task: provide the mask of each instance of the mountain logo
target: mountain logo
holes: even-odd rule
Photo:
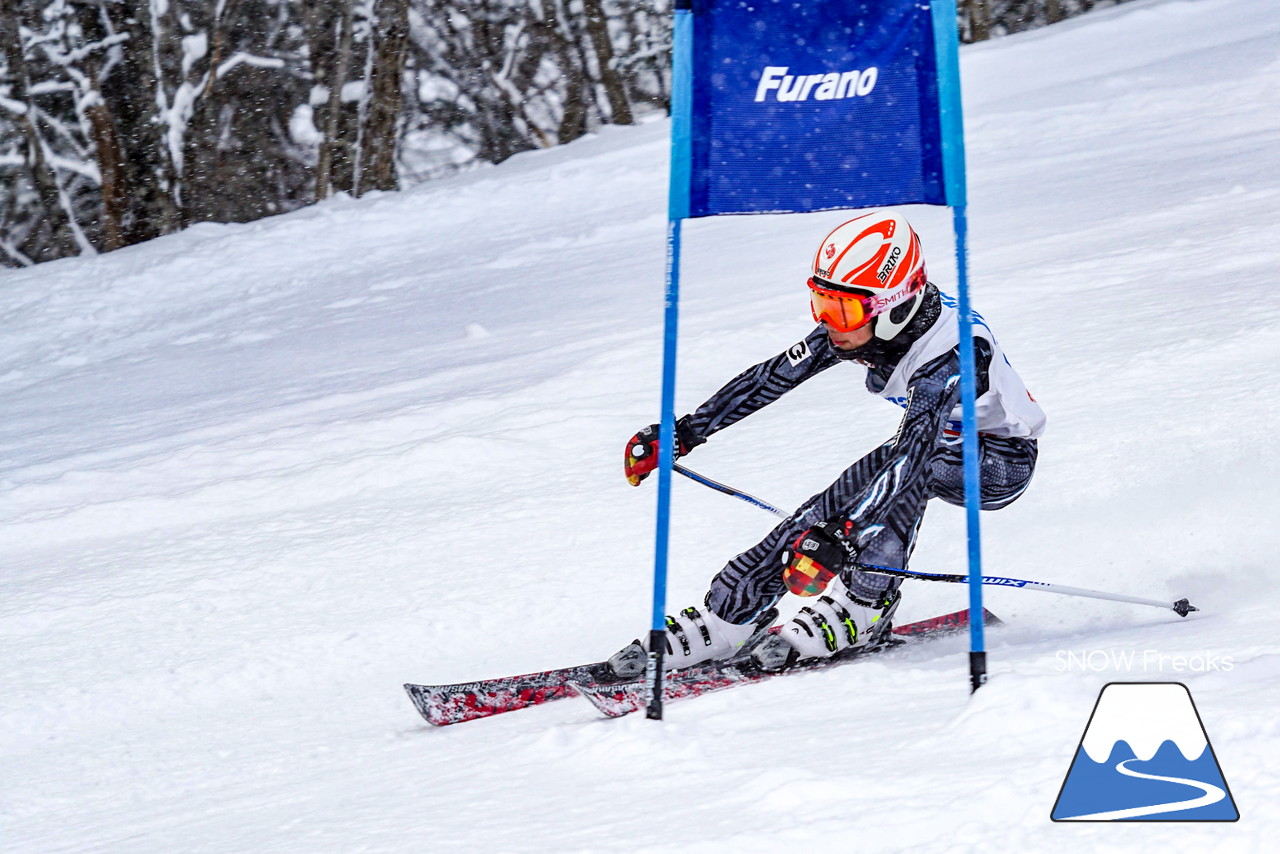
[[[1052,812],[1053,821],[1237,821],[1239,814],[1189,691],[1182,683],[1143,682],[1139,683],[1108,683],[1101,691]]]

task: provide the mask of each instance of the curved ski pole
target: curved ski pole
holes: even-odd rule
[[[1172,610],[1184,618],[1188,613],[1199,610],[1185,598],[1172,603],[1164,601],[1104,592],[1037,581],[993,576],[982,576],[981,583],[985,586],[1013,587],[1072,596],[1147,605]],[[762,500],[736,489],[720,483],[677,464],[673,468],[682,475],[722,493],[738,498],[782,518],[787,518],[791,515]],[[926,573],[882,567],[864,566],[865,571],[917,580],[957,583],[969,583],[969,576],[962,574],[948,574]]]
[[[777,517],[787,518],[790,514],[760,499],[746,493],[713,480],[678,464],[673,464],[674,471],[699,483],[720,492],[737,498],[771,513]]]

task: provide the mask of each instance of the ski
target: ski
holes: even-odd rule
[[[964,610],[916,622],[893,627],[890,642],[869,648],[849,650],[829,658],[804,660],[781,671],[763,671],[749,655],[726,661],[714,661],[701,665],[669,672],[664,679],[664,702],[689,698],[739,685],[763,681],[776,676],[828,669],[918,640],[935,638],[965,629],[968,625],[968,611]],[[570,681],[572,690],[587,699],[603,714],[609,717],[619,717],[646,708],[648,682],[644,679],[626,682],[602,683],[596,680],[575,680]],[[1000,625],[1002,621],[984,608],[984,626]]]
[[[488,717],[572,696],[569,681],[578,681],[584,684],[599,684],[611,674],[605,661],[520,675],[463,683],[440,685],[405,684],[404,687],[415,707],[426,721],[435,726],[444,726]]]
[[[610,681],[611,674],[605,661],[571,667],[471,682],[437,685],[404,684],[404,688],[419,713],[432,726],[445,726],[488,717],[537,705],[575,695],[570,683],[576,683],[580,690],[600,691],[602,696],[611,688],[624,689],[637,683]],[[967,627],[967,610],[893,628],[894,634],[901,636],[915,636],[933,634]],[[707,678],[727,667],[723,663],[719,667],[709,664],[683,671],[675,671],[666,678],[669,693],[676,679],[685,680],[698,675]],[[823,660],[818,663],[828,666],[848,660],[840,657],[834,660]],[[987,625],[993,625],[999,622],[987,611]],[[595,694],[588,698],[596,702]]]

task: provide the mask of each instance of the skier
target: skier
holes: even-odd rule
[[[683,457],[718,432],[774,401],[792,388],[842,361],[866,366],[866,389],[906,409],[895,436],[850,466],[834,483],[802,504],[759,543],[730,560],[712,580],[702,607],[689,607],[666,619],[665,668],[681,668],[733,655],[776,616],[772,608],[786,590],[815,598],[777,632],[756,643],[751,653],[766,670],[881,642],[898,603],[901,578],[872,572],[877,568],[905,570],[929,498],[964,506],[959,395],[959,348],[955,302],[929,282],[918,236],[903,217],[882,211],[864,214],[837,227],[822,241],[814,258],[808,286],[815,329],[786,351],[741,373],[676,424],[676,458]],[[975,314],[974,332],[982,509],[999,509],[1019,498],[1032,477],[1046,417],[1002,352],[989,327]],[[637,486],[658,464],[658,427],[655,423],[633,435],[625,449],[625,475]],[[647,640],[634,642],[609,659],[616,676],[633,678],[643,671]]]

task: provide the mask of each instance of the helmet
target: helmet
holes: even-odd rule
[[[862,215],[839,226],[823,240],[814,258],[812,277],[809,281],[813,318],[839,331],[850,331],[874,321],[873,332],[880,340],[892,340],[910,321],[920,306],[919,295],[928,282],[919,237],[904,218],[890,212],[876,211]]]

